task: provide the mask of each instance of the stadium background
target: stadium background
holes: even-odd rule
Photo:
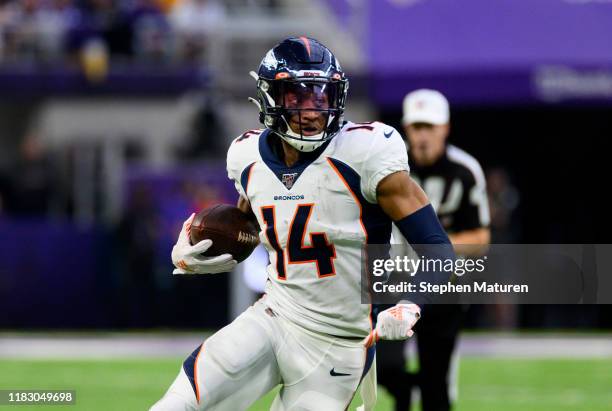
[[[380,120],[399,128],[403,94],[420,87],[436,88],[448,96],[452,110],[451,141],[479,159],[487,176],[492,214],[493,243],[606,243],[611,227],[607,194],[612,126],[612,5],[609,1],[569,0],[510,1],[396,0],[367,1],[211,0],[0,0],[0,383],[0,388],[77,388],[81,409],[141,409],[155,401],[170,383],[181,361],[205,335],[222,326],[253,301],[256,294],[248,285],[261,281],[242,272],[201,278],[172,278],[169,252],[182,221],[193,211],[218,202],[234,202],[237,196],[224,171],[224,151],[233,137],[258,126],[256,110],[245,98],[255,92],[248,71],[256,69],[263,54],[284,36],[305,34],[320,39],[335,52],[351,79],[347,116],[354,121]],[[460,375],[458,410],[510,409],[513,403],[530,410],[611,410],[612,316],[611,306],[498,306],[471,306],[468,316]],[[380,410],[390,405],[383,394]]]

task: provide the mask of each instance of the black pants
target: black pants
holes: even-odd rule
[[[422,407],[423,411],[447,411],[451,409],[448,393],[448,378],[450,362],[460,328],[462,317],[462,308],[458,305],[433,305],[426,308],[423,313],[423,317],[417,324],[415,328],[419,361],[419,370],[417,374],[408,373],[405,369],[406,360],[403,353],[405,341],[380,341],[377,345],[378,382],[386,388],[396,401],[395,411],[406,411],[410,409],[412,388],[416,386],[420,387]]]

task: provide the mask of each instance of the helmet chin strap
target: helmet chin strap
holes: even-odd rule
[[[324,139],[325,131],[311,136],[304,136],[293,131],[284,117],[281,117],[287,126],[287,130],[283,133],[279,133],[280,137],[291,146],[302,152],[312,152],[321,146],[327,139]],[[328,127],[336,116],[329,115],[328,122]]]
[[[295,148],[299,151],[306,152],[310,152],[315,150],[323,144],[325,140],[321,140],[325,132],[320,133],[312,136],[308,136],[308,138],[316,139],[316,141],[311,141],[302,137],[300,134],[293,132],[290,128],[280,137],[290,145]]]

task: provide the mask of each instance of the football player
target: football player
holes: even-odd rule
[[[280,383],[282,388],[272,404],[272,410],[346,410],[363,378],[369,390],[364,393],[365,409],[372,409],[375,398],[374,341],[378,339],[406,339],[419,317],[423,301],[404,301],[374,317],[371,305],[360,303],[361,249],[364,244],[389,244],[393,221],[411,244],[451,244],[424,193],[410,177],[406,150],[401,135],[393,128],[381,123],[352,123],[343,119],[349,81],[331,50],[314,39],[301,37],[285,39],[266,54],[254,76],[257,83],[257,103],[264,129],[248,131],[234,140],[227,153],[227,171],[240,196],[238,207],[254,216],[261,229],[260,236],[269,254],[268,278],[265,296],[228,325],[211,336],[186,359],[176,379],[162,399],[153,406],[153,410],[243,410]],[[199,256],[212,245],[208,239],[191,247],[187,236],[192,217],[185,222],[171,255],[177,274],[228,272],[237,264],[230,254],[208,257]]]

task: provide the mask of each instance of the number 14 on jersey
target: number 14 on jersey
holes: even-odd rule
[[[310,203],[298,205],[289,229],[286,248],[282,248],[279,242],[276,226],[275,206],[261,206],[262,217],[266,225],[265,232],[268,241],[276,253],[276,267],[279,279],[283,280],[287,279],[285,260],[285,252],[287,255],[287,264],[300,264],[315,263],[318,277],[321,278],[335,275],[334,260],[336,256],[334,245],[328,241],[326,233],[320,232],[309,232],[311,246],[304,246],[304,240],[314,204]]]

